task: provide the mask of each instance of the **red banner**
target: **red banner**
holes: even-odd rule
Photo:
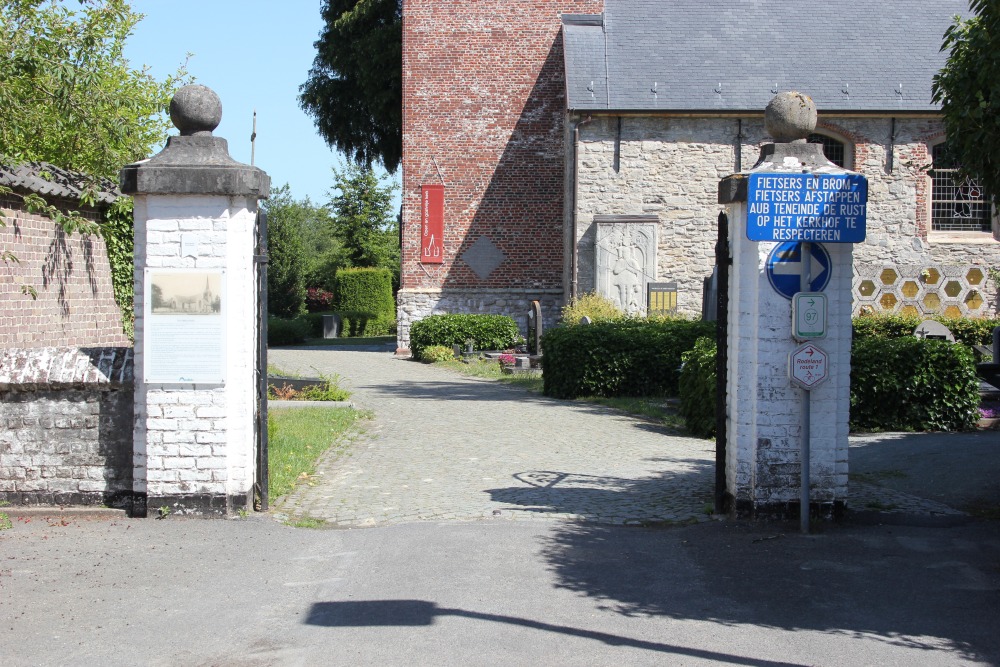
[[[422,263],[443,263],[443,257],[444,199],[444,185],[422,185],[422,200],[421,255],[420,259]]]

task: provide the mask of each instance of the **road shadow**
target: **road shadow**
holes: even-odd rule
[[[557,581],[556,586],[598,600],[602,608],[626,616],[664,616],[711,621],[725,627],[751,625],[794,631],[809,630],[890,644],[992,664],[1000,655],[995,607],[1000,581],[1000,536],[995,523],[945,529],[870,527],[824,525],[820,535],[800,536],[793,525],[716,522],[674,530],[633,529],[597,524],[564,524],[543,542],[542,554]]]

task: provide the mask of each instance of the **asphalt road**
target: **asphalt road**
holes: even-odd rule
[[[164,520],[17,519],[12,530],[0,532],[0,664],[11,667],[26,665],[527,665],[999,665],[1000,524],[984,522],[949,528],[821,525],[816,535],[800,536],[792,525],[710,522],[684,527],[650,529],[555,521],[427,522],[357,530],[292,529],[265,518],[213,521],[169,517]]]

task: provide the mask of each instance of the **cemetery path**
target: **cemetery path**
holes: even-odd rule
[[[426,520],[519,519],[566,519],[615,524],[682,523],[707,520],[713,497],[714,473],[714,441],[677,436],[654,424],[601,406],[546,398],[506,384],[460,376],[433,366],[395,358],[390,352],[319,349],[269,350],[269,362],[288,372],[338,374],[358,408],[373,410],[375,417],[345,455],[324,457],[319,466],[316,486],[302,485],[275,505],[274,510],[283,515],[316,517],[342,527],[364,527]]]
[[[319,463],[314,486],[303,485],[271,505],[279,516],[322,518],[335,527],[367,527],[423,521],[495,519],[561,519],[623,525],[659,525],[710,520],[714,485],[714,441],[681,436],[655,424],[602,406],[547,398],[507,384],[461,376],[434,366],[395,358],[391,352],[347,349],[299,348],[269,350],[269,362],[286,371],[310,375],[339,375],[357,407],[373,411],[375,416],[341,456],[325,455]],[[848,508],[879,522],[949,525],[968,518],[959,508],[1000,502],[993,479],[1000,473],[1000,463],[983,466],[982,461],[995,461],[995,438],[989,433],[906,434],[884,433],[851,436]],[[972,490],[960,498],[954,492],[956,478],[973,478]],[[967,453],[964,459],[953,456],[956,448]]]

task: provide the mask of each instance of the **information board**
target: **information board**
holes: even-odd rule
[[[421,247],[420,262],[427,264],[438,264],[443,263],[443,244],[442,240],[444,228],[444,185],[423,185],[421,189]]]
[[[802,241],[832,243],[862,243],[866,236],[867,179],[859,174],[789,174],[755,173],[748,176],[747,207],[747,238],[752,241],[782,242],[787,241]]]
[[[147,269],[144,273],[144,293],[143,306],[145,343],[143,347],[144,379],[147,383],[182,384],[224,384],[226,379],[225,366],[225,273],[220,270],[176,269]]]

